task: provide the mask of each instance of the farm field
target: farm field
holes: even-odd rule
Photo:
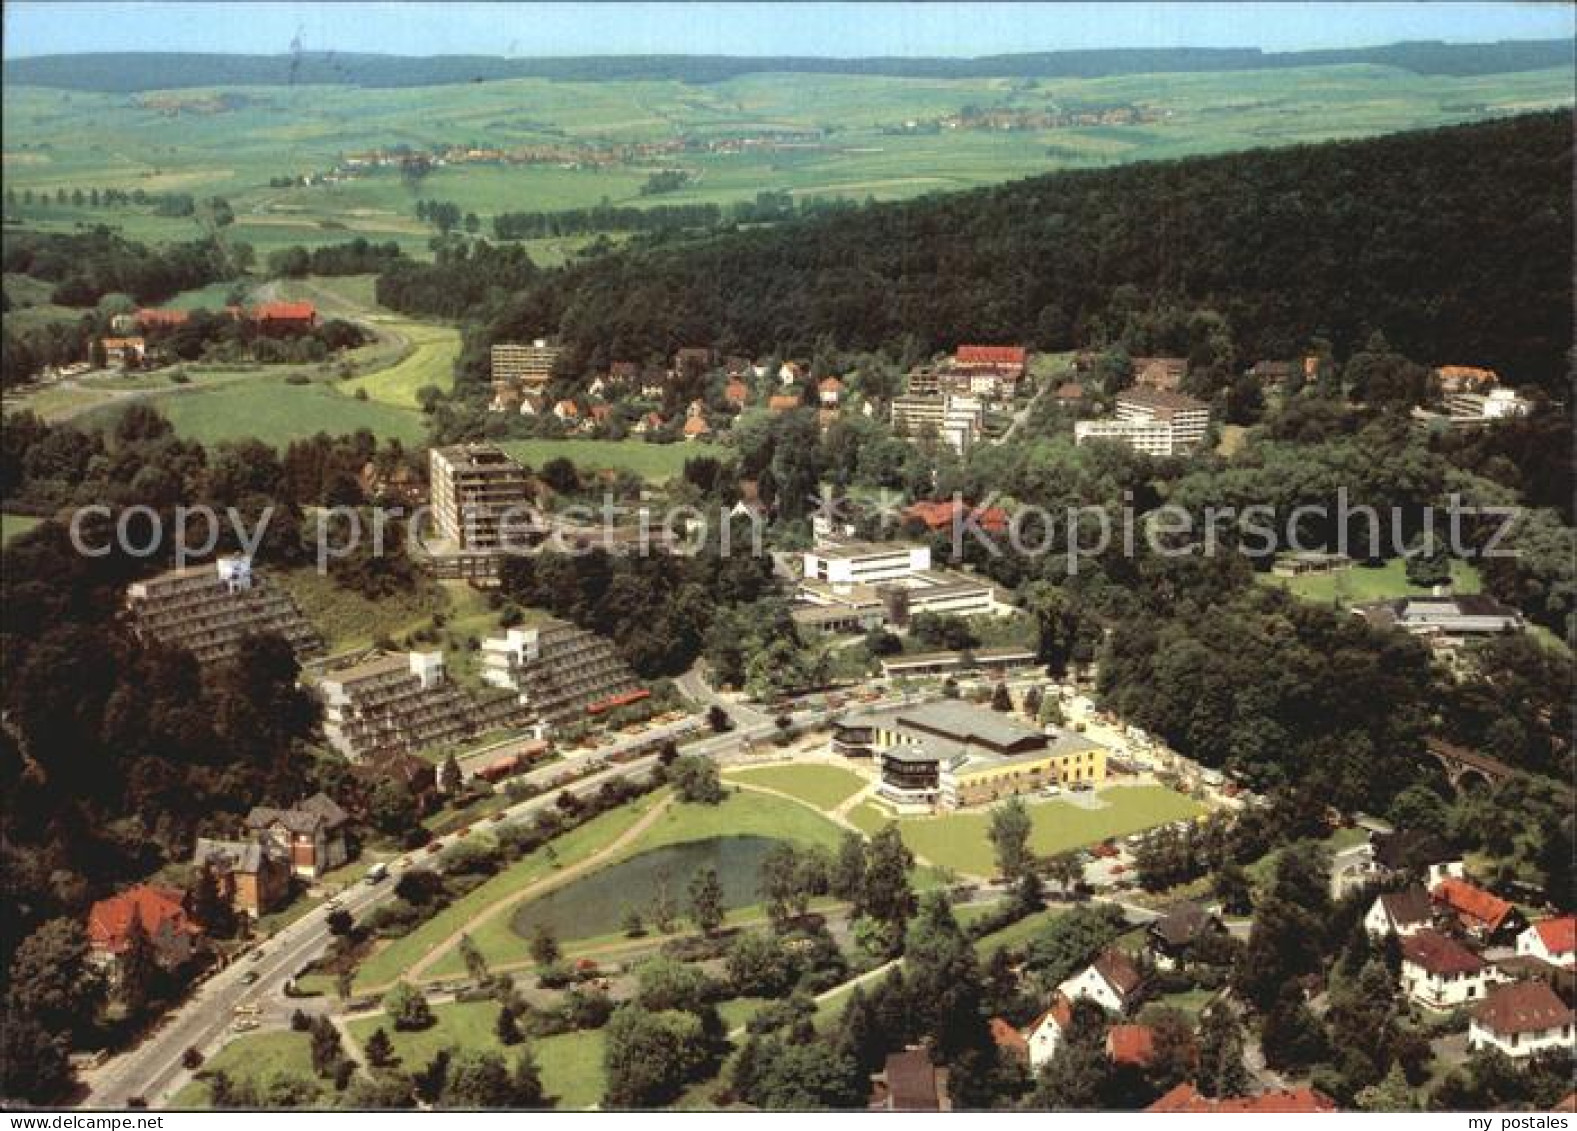
[[[1346,605],[1412,596],[1427,596],[1429,591],[1408,583],[1405,560],[1396,557],[1378,569],[1357,564],[1344,571],[1291,578],[1282,578],[1267,574],[1257,577],[1262,583],[1283,588],[1303,600],[1326,605]],[[1482,582],[1478,569],[1469,562],[1452,560],[1451,571],[1454,591],[1461,594],[1482,592]]]
[[[761,767],[729,771],[724,779],[760,786],[796,797],[817,808],[831,810],[866,786],[866,779],[849,770],[834,766],[811,764]]]
[[[7,206],[7,215],[31,227],[69,231],[78,223],[113,223],[134,239],[160,242],[202,235],[196,218],[158,216],[151,205],[99,208],[55,202],[55,191],[111,187],[224,196],[236,215],[225,237],[252,244],[260,256],[291,244],[320,245],[362,235],[424,255],[431,230],[413,215],[416,197],[449,201],[489,222],[503,210],[559,211],[598,203],[649,205],[750,201],[761,191],[788,192],[796,198],[899,199],[984,185],[1051,171],[1392,132],[1573,103],[1571,68],[1482,76],[1420,75],[1383,66],[1343,65],[1269,71],[1127,75],[1093,79],[925,79],[854,75],[752,74],[703,85],[664,80],[558,81],[536,78],[413,88],[235,86],[187,93],[194,99],[226,94],[223,108],[200,113],[171,112],[145,98],[6,85],[7,185],[51,197]],[[693,148],[614,163],[454,164],[435,168],[414,185],[390,169],[304,187],[270,188],[270,177],[326,174],[344,154],[397,145],[572,146],[649,143],[678,136],[694,139]],[[1016,129],[954,129],[942,122],[965,107],[1034,115],[1094,105],[1135,107],[1142,119],[1131,124],[1047,126],[1038,121]],[[681,167],[691,179],[676,192],[641,196],[648,174],[662,167]],[[707,147],[709,142],[787,133],[796,144]],[[578,246],[571,237],[534,245],[543,263],[557,262]]]
[[[627,470],[654,484],[680,475],[686,460],[708,456],[720,456],[724,450],[716,445],[698,442],[659,444],[636,440],[533,440],[501,441],[500,446],[522,463],[534,469],[555,458],[567,458],[584,470]]]
[[[1181,794],[1161,786],[1116,786],[1098,792],[1101,808],[1088,808],[1065,801],[1034,801],[1028,806],[1034,824],[1030,846],[1039,855],[1053,855],[1205,812],[1205,807]],[[989,816],[983,811],[968,811],[933,817],[900,818],[896,821],[905,843],[915,854],[933,864],[973,876],[991,876],[996,869],[988,834]],[[880,806],[868,801],[852,810],[848,819],[867,832],[874,832],[890,819]]]
[[[498,1042],[494,1029],[499,1007],[492,1001],[444,1003],[432,1007],[436,1023],[425,1031],[396,1032],[386,1017],[371,1017],[350,1021],[347,1027],[362,1046],[380,1026],[390,1037],[403,1072],[419,1071],[444,1047],[496,1052],[510,1064],[526,1045],[507,1048]],[[602,1032],[585,1030],[532,1040],[529,1045],[536,1057],[547,1094],[555,1098],[559,1109],[584,1109],[599,1103],[603,1089]]]

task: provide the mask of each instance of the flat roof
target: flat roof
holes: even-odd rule
[[[898,542],[849,541],[845,542],[827,543],[818,545],[808,552],[813,556],[830,559],[843,559],[866,556],[898,554],[908,555],[912,550],[925,548],[917,544]]]

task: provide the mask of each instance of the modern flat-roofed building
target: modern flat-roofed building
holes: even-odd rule
[[[531,507],[532,485],[525,469],[494,443],[471,443],[434,449],[430,453],[430,489],[434,518],[440,539],[456,551],[494,553],[508,549],[519,550],[540,540],[542,530]]]
[[[512,697],[492,694],[476,697],[448,678],[442,651],[381,654],[358,664],[323,674],[315,687],[324,704],[323,731],[330,744],[353,761],[451,746],[498,728],[524,725],[527,716]]]
[[[186,648],[205,666],[234,658],[246,636],[272,632],[286,639],[300,659],[322,650],[322,640],[314,627],[306,620],[288,592],[271,586],[253,570],[251,560],[242,556],[219,557],[215,562],[168,571],[127,587],[126,606],[139,637],[162,645]]]
[[[1075,425],[1075,441],[1080,444],[1093,439],[1114,440],[1139,451],[1158,456],[1171,456],[1191,450],[1203,441],[1209,426],[1209,407],[1202,402],[1177,392],[1140,387],[1118,393],[1115,419],[1079,421]]]
[[[551,379],[554,367],[562,352],[560,347],[549,344],[546,339],[537,339],[528,343],[507,342],[494,344],[490,352],[490,373],[496,397],[503,390],[512,390],[518,396],[525,393],[540,392]]]
[[[1106,748],[1069,732],[1044,732],[994,711],[952,700],[852,714],[834,725],[831,750],[849,757],[875,757],[881,766],[880,796],[900,807],[965,807],[1032,792],[1053,784],[1098,783],[1106,778]]]
[[[649,695],[608,639],[555,618],[537,626],[509,628],[503,636],[487,638],[482,645],[482,678],[490,685],[513,692],[521,706],[529,712],[537,737],[546,737],[563,725],[595,718],[600,714],[637,701]]]
[[[931,568],[930,547],[918,544],[827,540],[804,554],[804,575],[795,594],[802,606],[793,613],[798,623],[822,631],[859,631],[884,623],[906,624],[909,615],[920,612],[954,615],[1003,615],[1014,611],[1010,599],[992,583],[959,571]]]
[[[1396,627],[1417,636],[1455,639],[1523,631],[1526,626],[1520,611],[1483,594],[1468,594],[1454,597],[1412,597],[1355,606],[1353,612],[1373,624],[1383,627]]]
[[[834,585],[875,584],[900,580],[931,568],[930,548],[923,545],[894,542],[828,541],[803,554],[804,578]]]
[[[934,394],[917,394],[909,393],[894,399],[891,406],[891,422],[895,430],[912,438],[932,434],[963,455],[980,438],[984,425],[984,405],[978,397],[948,393]]]

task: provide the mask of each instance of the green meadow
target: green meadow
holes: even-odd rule
[[[1572,103],[1572,69],[1467,77],[1417,74],[1380,66],[1350,65],[1271,71],[1121,76],[1097,79],[922,79],[848,75],[752,74],[705,86],[669,81],[562,82],[538,78],[401,90],[336,87],[226,87],[228,108],[195,106],[212,90],[135,97],[8,85],[3,109],[6,187],[51,194],[48,203],[6,205],[7,219],[65,231],[80,223],[109,223],[150,242],[199,236],[196,219],[156,215],[151,206],[98,209],[68,203],[72,190],[111,187],[225,196],[236,215],[227,237],[252,243],[261,254],[289,244],[323,244],[362,235],[424,253],[431,232],[414,217],[417,198],[448,200],[486,220],[504,210],[553,211],[597,204],[729,203],[769,190],[809,197],[896,199],[990,184],[1048,171],[1394,132]],[[578,145],[652,142],[682,136],[705,140],[820,131],[820,141],[806,145],[749,147],[736,151],[695,148],[602,166],[454,164],[437,168],[413,184],[391,170],[307,187],[270,188],[269,178],[326,173],[343,155],[383,147]],[[1032,113],[1111,104],[1137,106],[1149,119],[1135,124],[997,130],[945,128],[937,123],[967,106]],[[639,193],[651,170],[682,167],[692,178],[681,190],[650,198]],[[542,241],[532,252],[554,263],[580,246],[576,241]]]

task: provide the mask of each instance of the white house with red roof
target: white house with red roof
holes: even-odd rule
[[[1522,932],[1526,925],[1525,919],[1511,903],[1459,877],[1447,876],[1434,886],[1431,893],[1436,903],[1453,915],[1467,934],[1481,943],[1508,942]]]
[[[844,383],[838,378],[834,376],[828,376],[820,381],[818,385],[818,394],[821,405],[830,408],[835,408],[839,404],[845,388]]]
[[[1516,950],[1518,955],[1537,958],[1559,968],[1570,969],[1577,968],[1577,916],[1567,915],[1534,923],[1516,937]]]
[[[1029,1064],[1033,1072],[1052,1060],[1071,1023],[1072,1017],[1071,1002],[1058,992],[1053,998],[1049,1007],[1022,1031],[1027,1044]]]

